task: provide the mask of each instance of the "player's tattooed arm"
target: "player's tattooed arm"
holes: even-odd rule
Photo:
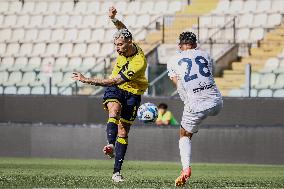
[[[119,75],[116,77],[108,79],[96,78],[87,78],[80,73],[78,72],[74,72],[73,75],[72,79],[80,81],[80,82],[89,84],[99,86],[105,86],[105,87],[114,85],[118,85],[123,83],[126,81],[121,77],[123,76]]]
[[[108,12],[109,17],[112,21],[115,26],[118,30],[122,29],[126,28],[125,29],[127,28],[124,23],[123,23],[119,20],[115,18],[117,11],[115,7],[110,7],[109,10],[109,14]]]

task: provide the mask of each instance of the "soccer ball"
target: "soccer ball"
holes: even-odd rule
[[[138,109],[137,116],[139,120],[145,123],[153,122],[157,119],[158,115],[158,109],[156,105],[152,103],[147,102],[147,103],[142,104]]]

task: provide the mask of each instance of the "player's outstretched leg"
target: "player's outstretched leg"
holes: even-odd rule
[[[120,182],[124,181],[122,176],[120,172],[121,170],[125,155],[127,150],[128,142],[128,134],[130,126],[131,125],[123,125],[125,126],[119,125],[119,133],[116,141],[115,150],[115,159],[114,170],[112,180],[115,182]]]

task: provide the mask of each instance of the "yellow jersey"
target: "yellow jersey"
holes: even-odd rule
[[[145,75],[147,64],[146,58],[141,48],[136,44],[134,44],[137,49],[137,53],[134,55],[130,57],[121,56],[121,55],[118,56],[114,67],[112,73],[110,77],[112,78],[117,77],[119,73],[126,82],[122,83],[123,84],[118,85],[118,88],[130,92],[130,93],[140,95],[144,93],[148,87],[148,82]]]

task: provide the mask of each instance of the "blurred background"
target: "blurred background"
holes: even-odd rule
[[[106,122],[106,113],[102,110],[101,95],[105,92],[103,88],[74,82],[71,77],[73,71],[79,71],[87,76],[108,77],[116,56],[112,39],[115,28],[107,16],[108,7],[115,6],[118,10],[118,19],[122,20],[133,34],[135,40],[144,50],[149,64],[147,74],[150,84],[143,100],[157,103],[166,102],[179,122],[182,114],[182,105],[174,87],[168,78],[166,68],[166,62],[177,50],[177,38],[182,31],[192,31],[197,34],[200,48],[210,53],[215,61],[214,68],[215,80],[225,99],[224,109],[218,117],[207,119],[194,144],[200,150],[192,156],[196,161],[221,162],[284,163],[283,139],[284,85],[284,26],[283,22],[284,0],[132,0],[19,0],[0,0],[0,95],[0,156],[96,158],[104,158],[100,150],[105,142],[104,126],[97,125]],[[171,160],[178,161],[177,142],[178,127],[156,128],[148,125],[135,128],[132,137],[138,141],[135,148],[130,148],[129,159],[160,160]],[[146,151],[142,149],[152,145],[160,146],[161,153],[153,156],[153,151]],[[158,141],[155,136],[162,136]],[[149,136],[146,142],[144,136]],[[161,149],[173,149],[167,151]]]

